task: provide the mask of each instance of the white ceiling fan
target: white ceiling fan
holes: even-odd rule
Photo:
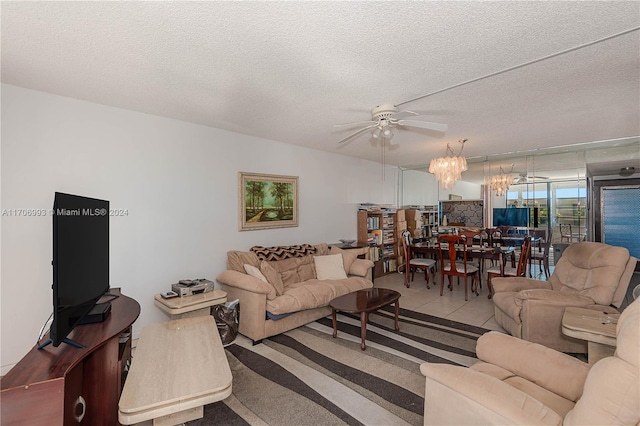
[[[339,144],[349,141],[365,132],[370,131],[373,138],[379,138],[386,139],[390,145],[394,145],[399,142],[391,142],[394,135],[393,129],[397,127],[410,127],[421,128],[441,132],[445,132],[448,128],[447,124],[436,123],[424,120],[428,117],[414,112],[405,110],[401,111],[393,104],[382,104],[371,109],[372,120],[367,121],[337,124],[333,127],[351,127],[359,125],[366,126],[340,140]]]
[[[515,184],[535,183],[536,181],[547,180],[549,179],[549,177],[539,176],[534,176],[536,175],[529,176],[527,172],[521,172],[520,174],[519,172],[519,177],[516,181]]]

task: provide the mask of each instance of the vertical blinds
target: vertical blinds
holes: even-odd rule
[[[640,259],[640,186],[624,186],[620,187],[601,187],[602,232],[602,241],[608,244],[627,248],[632,256]]]

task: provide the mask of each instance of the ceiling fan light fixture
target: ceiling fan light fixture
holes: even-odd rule
[[[385,138],[390,139],[394,136],[394,134],[390,127],[386,127],[383,131],[382,133]]]
[[[378,139],[380,137],[381,133],[381,129],[378,127],[376,127],[372,132],[372,136],[374,139]]]
[[[465,157],[461,155],[465,143],[467,139],[457,141],[463,145],[459,152],[456,156],[448,143],[447,146],[446,157],[441,157],[430,160],[429,172],[435,175],[437,181],[439,181],[441,189],[451,189],[454,187],[455,181],[461,179],[461,173],[467,170],[467,162]]]

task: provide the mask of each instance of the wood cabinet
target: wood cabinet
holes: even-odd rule
[[[127,363],[130,359],[131,347],[131,326],[140,313],[140,306],[135,300],[120,294],[116,299],[111,301],[111,313],[104,322],[76,326],[68,337],[86,346],[79,349],[64,343],[57,347],[49,345],[39,351],[35,345],[2,379],[1,388],[2,411],[1,425],[23,424],[36,425],[61,425],[78,424],[111,426],[118,424],[118,405]],[[111,289],[111,293],[119,295],[119,289]]]
[[[357,236],[359,245],[369,245],[369,259],[375,263],[374,271],[375,276],[380,276],[397,270],[399,257],[401,253],[400,239],[397,216],[397,211],[368,211],[360,210],[358,213],[358,225]]]

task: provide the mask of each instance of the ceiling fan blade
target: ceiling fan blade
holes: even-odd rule
[[[338,140],[338,144],[341,144],[363,133],[377,126],[377,122],[374,124],[366,127],[359,130],[344,138],[339,141]]]
[[[405,118],[418,116],[419,114],[412,111],[407,110],[403,110],[396,113],[392,114],[391,113],[391,118],[395,120],[400,120]]]
[[[431,122],[427,121],[416,120],[416,117],[414,117],[410,120],[399,120],[398,125],[402,126],[422,128],[436,131],[443,132],[447,131],[448,125],[444,124]]]
[[[379,122],[370,120],[368,121],[354,122],[348,123],[334,124],[333,127],[352,127],[358,125],[365,125],[376,124]]]

